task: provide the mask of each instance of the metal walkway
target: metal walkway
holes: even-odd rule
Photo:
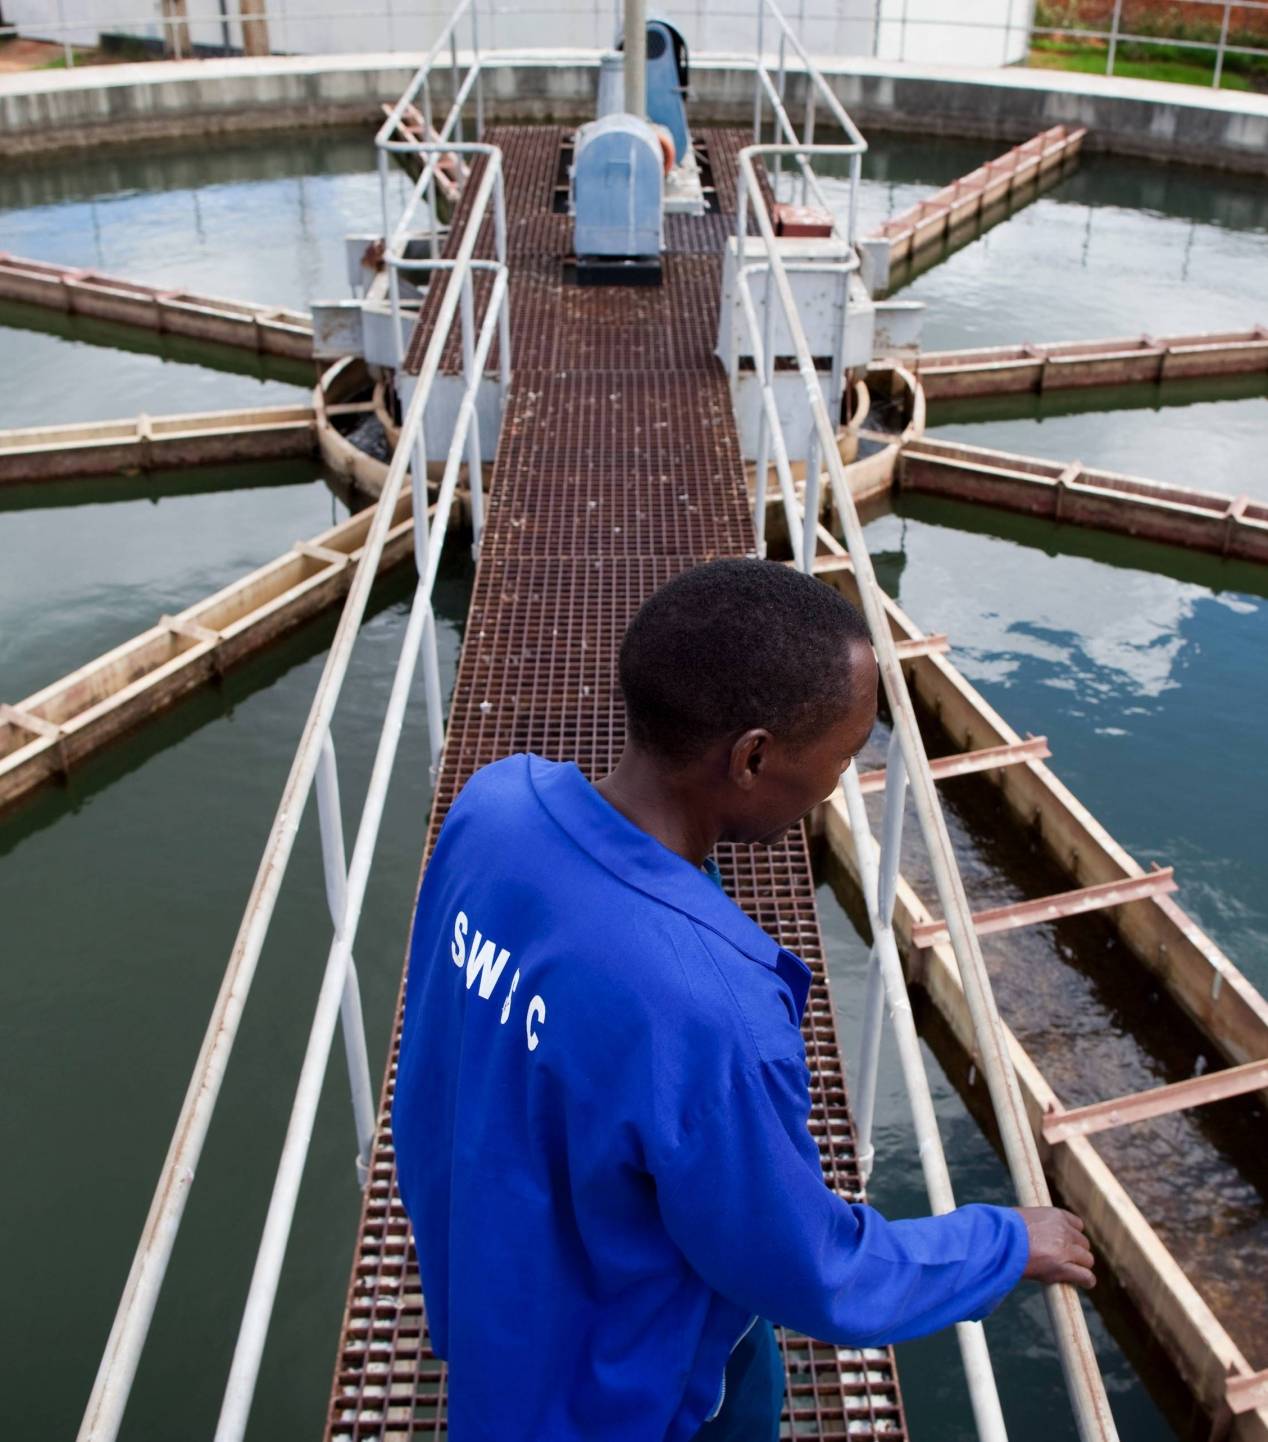
[[[674,573],[712,557],[748,553],[752,535],[745,478],[725,373],[713,353],[723,242],[735,213],[735,155],[748,138],[743,132],[705,131],[701,137],[721,207],[715,215],[670,218],[664,284],[657,289],[576,288],[566,278],[567,218],[551,209],[563,130],[544,128],[490,130],[485,139],[505,152],[514,370],[433,809],[428,847],[458,790],[477,768],[516,750],[575,760],[594,779],[614,764],[623,742],[623,712],[615,678],[616,652],[626,623],[641,602]],[[431,1354],[409,1226],[396,1191],[389,1123],[396,1041],[383,1090],[327,1426],[327,1439],[445,1437],[445,1367]],[[730,894],[766,930],[805,959],[816,976],[803,1029],[813,1081],[811,1122],[829,1185],[851,1200],[862,1195],[842,1060],[835,1029],[805,838],[800,833],[775,849],[722,848],[718,856]],[[903,1438],[906,1425],[891,1351],[857,1353],[784,1334],[790,1432],[822,1439]],[[426,305],[409,354],[417,369],[429,331]]]

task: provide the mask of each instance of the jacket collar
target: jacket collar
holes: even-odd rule
[[[657,902],[684,913],[723,938],[738,951],[776,972],[791,988],[800,1015],[809,987],[810,971],[801,960],[785,950],[744,913],[707,874],[633,824],[606,801],[573,762],[551,762],[534,755],[527,756],[530,785],[544,808],[572,840],[618,880]]]

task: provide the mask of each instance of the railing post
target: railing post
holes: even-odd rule
[[[498,156],[489,156],[488,164],[497,164],[493,195],[495,243],[495,255],[500,265],[507,264],[507,231],[505,193],[505,177]]]
[[[457,42],[457,30],[455,25],[450,32],[451,74],[451,105],[457,107],[457,99],[461,85],[459,74],[459,68]],[[464,143],[464,135],[461,108],[458,106],[455,120],[454,135],[459,144]]]
[[[865,1186],[871,1175],[875,1160],[875,1147],[872,1138],[884,1015],[884,991],[878,947],[874,942],[869,952],[862,1017],[859,1059],[852,1106],[857,1146],[857,1163],[861,1181]]]
[[[847,229],[847,238],[852,248],[856,243],[857,234],[858,195],[861,183],[861,172],[862,158],[861,154],[855,153],[850,156],[850,190]]]
[[[70,42],[66,20],[63,0],[57,0],[57,15],[58,25],[62,35],[63,44],[64,60],[67,68],[74,68],[74,59],[73,48]]]
[[[1213,88],[1220,89],[1222,73],[1230,25],[1231,6],[1229,0],[1225,0],[1223,11],[1220,34],[1213,77]]]
[[[887,755],[885,801],[880,856],[877,879],[877,910],[883,925],[891,926],[896,897],[901,851],[901,843],[908,778],[897,731],[892,733]]]
[[[806,111],[803,132],[803,143],[809,146],[813,145],[815,128],[817,91],[817,86],[807,77]],[[810,179],[809,173],[811,168],[807,157],[802,157],[802,205],[808,204]]]
[[[1106,72],[1107,76],[1113,77],[1118,39],[1121,23],[1121,16],[1123,0],[1114,0]]]
[[[781,109],[785,109],[787,31],[781,24],[778,58],[777,82],[776,89]],[[775,156],[773,186],[773,192],[776,200],[780,200],[780,188],[782,176],[782,156],[778,152]]]
[[[368,1178],[376,1125],[375,1106],[365,1036],[361,999],[355,962],[349,953],[340,1011],[358,1147],[356,1162],[358,1185],[364,1188]],[[343,932],[347,875],[336,760],[332,739],[328,732],[323,739],[315,778],[324,875],[328,905],[336,936]]]
[[[433,785],[438,773],[443,743],[443,721],[441,715],[438,657],[434,610],[429,602],[420,637],[420,652],[424,670],[425,698],[431,762],[429,770]],[[421,418],[416,431],[411,462],[411,480],[413,507],[413,542],[416,570],[421,582],[427,573],[430,532],[426,450],[424,428],[424,422]],[[446,518],[439,518],[443,526]]]
[[[1004,31],[1004,45],[1002,61],[1005,66],[1009,64],[1009,56],[1014,4],[1014,0],[1008,0],[1005,18]]]
[[[429,173],[428,196],[428,207],[431,231],[430,238],[431,257],[437,259],[440,253],[437,192],[434,169]],[[424,141],[429,142],[435,133],[432,112],[429,80],[425,80],[422,89],[422,110],[424,121]]]
[[[878,851],[873,839],[856,766],[852,766],[841,779],[861,886],[873,931],[873,948],[869,957],[868,996],[870,1000],[873,975],[879,974],[909,1103],[918,1154],[933,1214],[952,1212],[956,1204],[925,1065],[892,927],[881,923],[888,914],[877,904],[882,887]],[[960,1323],[955,1326],[979,1442],[1007,1442],[1007,1432],[982,1323]],[[860,1171],[866,1181],[874,1165],[874,1145],[871,1139],[874,1101],[869,1111],[866,1137],[855,1125],[859,1143]],[[865,1015],[871,1020],[876,1037],[876,1063],[878,1076],[880,1019],[872,1015],[865,1000]],[[867,1064],[860,1055],[860,1072],[866,1072]],[[893,762],[895,749],[891,741],[889,761]]]
[[[463,358],[463,376],[468,386],[474,386],[476,398],[467,438],[468,489],[470,498],[473,539],[472,554],[478,558],[483,529],[484,514],[482,474],[479,429],[479,385],[481,378],[474,375],[474,304],[472,274],[469,269],[463,279],[461,298],[461,335]]]
[[[484,113],[483,74],[479,39],[478,16],[478,0],[472,0],[471,11],[471,27],[473,63],[476,68],[475,101],[476,105],[476,140],[482,143],[484,136]]]
[[[812,413],[808,418],[808,439],[805,462],[805,475],[803,491],[802,569],[806,574],[813,575],[814,559],[817,552],[817,532],[820,496],[820,465],[817,428]],[[818,385],[819,381],[817,373],[813,384]]]
[[[899,48],[898,58],[900,62],[905,61],[905,49],[907,28],[908,0],[902,0],[902,6],[900,15]]]
[[[388,252],[392,239],[392,228],[389,222],[389,199],[388,152],[379,146],[377,154],[383,237],[388,270],[389,295],[391,308],[393,344],[398,369],[404,357],[405,348],[401,322],[401,310],[399,276]]]
[[[757,15],[754,81],[754,143],[761,143],[762,109],[762,92],[761,77],[764,71],[763,47],[764,43],[764,20],[765,0],[757,0]]]
[[[509,290],[504,293],[498,318],[498,342],[500,407],[504,407],[510,389],[512,374],[511,332],[509,311],[510,300]],[[495,255],[500,265],[506,266],[507,234],[504,183],[504,176],[500,166],[495,179],[493,196]]]
[[[870,836],[857,775],[844,778],[848,808],[860,814],[864,829],[854,836],[861,877],[867,867],[869,883],[874,884],[874,897],[867,896],[873,885],[865,886],[865,899],[872,903],[874,935],[870,954],[855,1108],[856,1131],[858,1136],[860,1172],[865,1182],[875,1161],[872,1134],[877,1089],[884,989],[882,982],[882,947],[892,940],[892,918],[898,875],[907,781],[897,730],[891,736],[886,765],[885,807],[879,860],[873,877],[868,859],[862,853]],[[850,807],[852,788],[858,792],[856,807]]]

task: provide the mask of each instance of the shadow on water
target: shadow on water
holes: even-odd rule
[[[1197,168],[1153,159],[1087,153],[1081,156],[1079,166],[1067,176],[1061,199],[1076,205],[1089,205],[1182,219],[1231,231],[1268,232],[1268,192],[1258,178],[1222,171],[1214,185],[1210,173]]]
[[[131,471],[108,475],[25,483],[0,487],[0,513],[151,500],[155,502],[169,498],[311,484],[314,478],[313,462],[305,460],[288,461],[243,462],[226,465],[194,466],[184,470]],[[352,494],[332,479],[329,483],[338,499],[347,502]]]
[[[310,362],[262,354],[235,347],[211,343],[12,301],[0,301],[0,327],[37,332],[61,339],[116,351],[158,356],[161,360],[250,377],[262,381],[276,381],[308,388],[313,384],[313,366]]]
[[[1179,582],[1201,586],[1216,594],[1231,593],[1268,597],[1268,568],[1243,561],[1230,560],[1138,538],[1060,523],[968,502],[901,493],[893,499],[893,515],[934,526],[1003,540],[1053,557],[1070,555],[1120,569],[1153,573]],[[886,561],[894,568],[898,561]]]

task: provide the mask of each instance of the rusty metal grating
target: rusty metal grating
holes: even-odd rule
[[[751,541],[744,474],[724,374],[710,353],[720,274],[716,256],[670,256],[658,292],[568,288],[557,275],[559,252],[548,250],[512,262],[511,293],[516,368],[496,456],[483,544],[454,691],[426,850],[461,785],[477,768],[518,749],[575,761],[593,778],[613,765],[623,742],[624,721],[614,669],[626,621],[654,589],[682,569],[712,556],[745,553]],[[446,1438],[445,1366],[431,1354],[407,1219],[397,1196],[389,1120],[401,1015],[399,1005],[325,1432],[328,1442]],[[812,1079],[811,1129],[830,1185],[851,1200],[862,1195],[805,836],[799,832],[777,848],[722,847],[718,857],[729,892],[763,927],[806,960],[815,975],[803,1028]],[[906,1437],[894,1359],[889,1349],[855,1352],[787,1334],[781,1340],[789,1382],[783,1436],[839,1442]],[[491,131],[508,159],[508,218],[529,223],[550,208],[560,129]],[[746,139],[741,132],[709,132],[718,193],[734,202],[734,155]],[[421,358],[428,326],[424,315],[410,350]]]
[[[663,370],[710,369],[717,328],[716,293],[721,251],[736,222],[735,155],[749,140],[745,132],[706,129],[697,139],[708,156],[721,210],[701,216],[671,215],[666,220],[665,285],[646,289],[580,289],[572,283],[569,258],[572,239],[572,218],[552,211],[558,156],[568,131],[559,126],[490,128],[487,141],[502,148],[506,182],[507,252],[515,273],[510,316],[515,366],[630,369],[636,357],[645,368]],[[403,367],[408,374],[418,373],[440,302],[442,287],[429,289]],[[480,156],[453,217],[445,254],[455,250],[485,162]],[[461,369],[461,338],[455,327],[442,354],[442,371],[456,375]],[[480,227],[475,254],[488,258],[495,254],[493,222],[490,218]],[[482,318],[492,282],[486,273],[475,280],[476,322]],[[496,343],[490,358],[490,370],[496,366]]]

